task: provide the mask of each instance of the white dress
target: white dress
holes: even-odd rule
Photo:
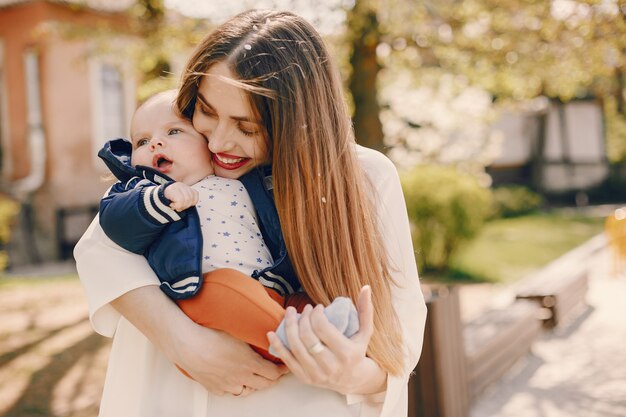
[[[244,398],[232,396],[217,396],[207,393],[202,386],[184,376],[132,325],[118,314],[109,303],[129,291],[147,285],[159,285],[158,280],[144,258],[123,250],[106,237],[96,219],[81,238],[74,251],[78,270],[89,304],[91,322],[98,334],[114,336],[99,417],[200,417],[289,416],[308,417],[331,416],[370,416],[403,417],[407,415],[407,381],[418,360],[422,346],[426,309],[417,274],[406,208],[397,172],[391,162],[379,152],[357,146],[358,157],[376,192],[375,199],[379,224],[393,268],[392,274],[398,286],[392,289],[393,304],[401,323],[407,357],[404,370],[400,377],[389,376],[386,393],[372,396],[344,395],[300,383],[293,375],[288,374],[271,387]]]

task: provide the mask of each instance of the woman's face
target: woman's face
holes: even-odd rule
[[[222,177],[236,179],[253,168],[268,161],[267,143],[262,122],[255,117],[245,91],[238,87],[228,83],[224,79],[238,79],[225,63],[221,62],[212,66],[207,73],[201,79],[192,121],[195,129],[207,138],[214,164],[215,174]]]

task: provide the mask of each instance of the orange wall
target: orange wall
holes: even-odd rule
[[[0,36],[4,47],[3,68],[4,72],[5,118],[9,120],[8,138],[2,138],[6,142],[10,142],[10,155],[12,171],[4,174],[9,181],[26,177],[30,171],[27,143],[27,115],[24,54],[29,48],[35,48],[39,53],[40,90],[47,159],[45,181],[32,200],[35,212],[35,227],[39,250],[45,259],[54,259],[55,247],[54,243],[55,213],[57,208],[97,204],[108,185],[99,179],[107,172],[103,165],[94,163],[92,139],[92,104],[89,65],[84,58],[89,46],[87,41],[68,40],[55,33],[42,33],[42,25],[52,22],[68,23],[92,27],[102,23],[117,25],[123,24],[123,16],[81,10],[70,6],[42,1],[32,1],[20,5],[0,8]],[[128,32],[120,28],[119,33]]]
[[[48,34],[42,36],[41,27],[44,22],[61,22],[94,27],[101,23],[119,25],[123,20],[120,15],[107,15],[42,1],[36,1],[0,9],[0,36],[4,44],[4,80],[7,108],[6,115],[9,120],[9,138],[13,171],[7,176],[11,181],[24,177],[30,172],[26,141],[27,129],[27,114],[24,59],[24,52],[30,48],[36,48],[40,53],[40,70],[42,109],[48,145],[55,147],[67,144],[55,143],[59,129],[50,132],[58,117],[66,123],[66,134],[76,129],[84,134],[90,130],[89,102],[88,73],[86,68],[80,69],[67,58],[75,57],[81,47],[75,41],[73,47],[64,48],[58,45],[66,42]],[[48,173],[53,168],[54,160],[50,159]],[[55,149],[48,149],[49,154],[54,153]],[[71,115],[71,123],[67,123]]]

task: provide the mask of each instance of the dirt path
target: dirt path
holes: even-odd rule
[[[82,289],[77,279],[51,279],[45,282],[27,283],[0,287],[0,417],[96,417],[110,345],[110,340],[93,333],[87,318],[87,308]]]
[[[523,360],[502,379],[482,395],[472,408],[471,417],[626,417],[626,318],[626,275],[615,276],[611,270],[608,250],[605,250],[590,260],[590,284],[587,300],[589,307],[577,320],[536,341],[532,349],[533,353]]]

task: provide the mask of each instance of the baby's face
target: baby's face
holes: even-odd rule
[[[152,98],[138,108],[133,117],[131,124],[132,155],[131,162],[133,166],[140,165],[152,167],[165,174],[177,181],[192,185],[214,172],[211,159],[211,155],[204,137],[193,128],[191,122],[178,115],[173,106],[174,94],[163,93]]]

